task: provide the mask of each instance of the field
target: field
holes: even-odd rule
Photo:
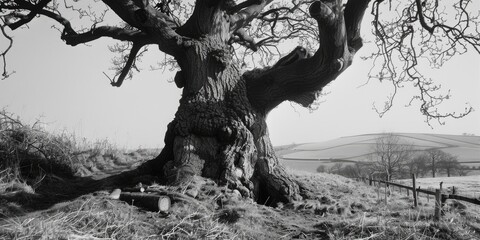
[[[324,173],[317,174],[296,170],[288,170],[294,179],[309,190],[304,199],[274,206],[267,206],[242,197],[237,193],[209,179],[195,177],[188,186],[161,186],[154,176],[140,175],[136,168],[143,162],[154,157],[159,151],[142,149],[131,151],[119,149],[103,141],[85,145],[76,143],[67,135],[58,135],[47,133],[37,128],[16,123],[0,129],[0,201],[0,239],[366,239],[376,240],[388,239],[480,239],[480,207],[451,201],[445,209],[445,214],[440,221],[433,221],[433,202],[421,197],[419,207],[412,209],[412,199],[403,193],[393,192],[385,202],[383,190],[336,175]],[[128,202],[113,199],[109,196],[113,189],[137,186],[140,182],[145,187],[160,189],[174,197],[172,207],[167,212],[156,212],[135,206]],[[195,186],[197,191],[192,193],[190,186]]]
[[[312,143],[296,145],[292,145],[279,148],[278,154],[284,164],[293,168],[306,171],[313,172],[321,165],[328,167],[337,162],[352,163],[369,161],[368,156],[372,154],[375,143],[375,139],[382,135],[380,134],[367,134],[363,135],[344,137],[329,141],[318,143]],[[409,133],[396,133],[402,143],[408,144],[412,145],[414,150],[418,152],[433,148],[442,150],[457,157],[459,162],[464,166],[472,167],[476,167],[480,166],[480,136],[449,135]]]
[[[457,194],[464,196],[476,198],[480,198],[480,176],[464,176],[462,177],[448,177],[426,178],[420,178],[416,179],[416,185],[424,189],[439,189],[441,183],[443,183],[442,186],[445,189],[450,189],[454,186]],[[411,180],[409,179],[407,180],[400,180],[403,184],[411,186]]]

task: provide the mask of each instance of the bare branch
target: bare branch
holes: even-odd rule
[[[19,18],[18,22],[6,23],[12,30],[14,30],[23,25],[31,21],[34,16],[38,15],[42,15],[50,18],[56,21],[64,26],[64,31],[70,33],[76,33],[71,26],[70,22],[59,14],[49,10],[45,9],[46,5],[50,2],[49,0],[41,2],[45,4],[41,9],[39,5],[41,3],[34,5],[29,2],[21,0],[16,0],[12,2],[17,4],[6,4],[0,3],[0,9],[12,10],[15,11],[7,15],[8,16],[14,19]],[[18,12],[15,12],[19,10],[27,10],[31,11],[26,15]]]
[[[391,109],[396,94],[398,90],[408,84],[417,89],[418,93],[412,97],[410,105],[415,101],[420,102],[420,110],[428,122],[433,119],[439,120],[447,117],[460,118],[470,113],[474,109],[467,107],[462,113],[441,113],[437,107],[450,97],[449,91],[441,93],[440,85],[435,84],[434,80],[426,78],[418,68],[423,64],[429,64],[433,68],[438,68],[454,56],[466,52],[469,47],[480,54],[479,13],[474,14],[468,11],[468,6],[472,4],[472,0],[459,0],[455,2],[425,1],[416,0],[408,3],[399,2],[394,8],[403,10],[398,12],[397,16],[389,16],[380,10],[386,5],[380,0],[376,0],[373,5],[372,12],[374,19],[373,23],[378,51],[370,56],[374,61],[375,65],[370,74],[370,78],[376,78],[381,81],[388,80],[392,85],[393,91],[382,109],[376,109],[380,116]]]
[[[266,6],[272,2],[274,0],[259,0],[257,1],[246,1],[248,2],[247,6],[230,17],[230,26],[231,32],[235,32],[239,29],[244,27],[248,24],[260,14],[264,8]]]
[[[254,39],[250,36],[248,34],[243,28],[240,28],[233,34],[239,38],[234,39],[233,37],[230,41],[230,43],[238,43],[245,46],[253,51],[257,51],[258,49],[258,48]]]
[[[30,13],[16,22],[9,24],[9,27],[13,30],[14,30],[31,21],[36,15],[40,13],[40,11],[52,0],[41,0],[35,5],[32,4],[26,1],[20,0],[15,0],[15,3],[17,3],[19,7],[30,10]]]
[[[119,1],[104,1],[110,7],[128,24],[136,28],[105,26],[95,27],[98,23],[102,22],[105,12],[97,16],[93,13],[89,7],[87,10],[68,4],[65,0],[65,9],[79,13],[81,17],[89,17],[93,23],[92,27],[86,31],[80,29],[80,33],[73,29],[70,22],[60,14],[59,4],[50,0],[41,0],[37,3],[23,0],[0,1],[0,9],[7,12],[2,18],[9,18],[9,21],[5,21],[3,26],[7,25],[12,29],[16,29],[31,21],[34,17],[39,15],[48,17],[60,23],[63,27],[61,38],[69,45],[74,46],[83,43],[90,42],[102,37],[109,37],[117,40],[135,42],[135,45],[157,44],[161,50],[169,54],[174,55],[181,51],[181,47],[185,39],[177,34],[172,28],[176,28],[179,25],[171,19],[167,14],[158,10],[154,7],[150,6],[147,1],[131,1],[127,0]],[[11,47],[7,47],[5,51],[1,56],[4,61],[4,78],[8,76],[6,66],[6,54]],[[123,71],[114,85],[120,85],[126,75]],[[134,62],[134,58],[126,62],[126,73]],[[12,45],[13,40],[3,30],[3,35]],[[135,51],[132,52],[135,58]]]
[[[127,60],[120,74],[116,80],[114,79],[110,79],[111,81],[111,85],[116,87],[120,87],[127,76],[131,68],[134,63],[138,53],[139,53],[140,49],[145,45],[142,45],[144,44],[134,43],[131,50]]]
[[[258,51],[252,51],[239,48],[236,56],[248,67],[264,67],[270,65],[276,61],[281,54],[287,54],[279,48],[282,42],[287,41],[295,42],[304,47],[311,52],[315,51],[318,46],[318,29],[315,20],[308,15],[308,7],[314,0],[288,1],[281,5],[275,3],[265,7],[266,10],[258,15],[248,26],[244,28],[246,35],[255,40],[255,46]],[[259,60],[254,60],[245,62],[245,60],[249,60],[251,57]]]
[[[158,44],[161,51],[171,55],[177,55],[182,49],[182,45],[188,40],[176,33],[172,28],[177,27],[175,22],[167,15],[149,4],[147,0],[103,0],[112,10],[128,24],[150,35],[156,39],[156,43]]]
[[[426,23],[422,7],[422,4],[420,0],[415,0],[416,6],[418,11],[418,15],[421,26],[425,29],[431,34],[433,34],[434,28],[431,27]]]
[[[353,54],[349,52],[347,44],[347,38],[341,3],[341,1],[336,1],[332,2],[326,1],[321,2],[317,1],[312,4],[309,9],[310,15],[318,22],[319,42],[320,47],[312,57],[305,48],[299,47],[282,59],[270,69],[266,69],[263,71],[253,71],[246,74],[248,92],[250,101],[258,104],[256,107],[267,112],[282,102],[286,100],[294,101],[301,104],[306,107],[313,103],[324,86],[333,80],[352,63]]]
[[[261,0],[247,0],[245,1],[240,3],[234,6],[233,6],[229,9],[228,10],[229,13],[232,14],[236,13],[245,8],[249,7],[253,5],[257,5],[262,3]]]
[[[363,44],[362,39],[360,36],[360,28],[362,21],[364,15],[370,1],[371,0],[357,0],[355,1],[348,1],[345,7],[344,13],[345,19],[345,23],[348,39],[348,44],[352,51],[357,51],[361,48]]]
[[[2,80],[10,76],[12,74],[7,72],[7,64],[6,57],[7,53],[11,50],[13,43],[13,38],[6,33],[5,28],[6,24],[4,20],[2,19],[3,24],[0,24],[0,29],[3,35],[8,41],[8,45],[3,52],[0,53],[0,57],[2,58],[3,63],[3,67]]]
[[[138,30],[131,30],[122,28],[106,26],[102,26],[100,27],[94,28],[87,32],[78,34],[62,34],[62,38],[68,45],[75,46],[79,44],[89,42],[97,39],[103,37],[109,37],[117,40],[126,41],[138,42],[140,41],[147,42],[148,38],[148,35]],[[154,41],[150,39],[149,43],[154,43]]]

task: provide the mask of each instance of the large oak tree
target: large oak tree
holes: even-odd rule
[[[155,174],[170,184],[181,184],[187,182],[195,175],[211,178],[261,202],[286,202],[301,198],[306,189],[294,180],[279,163],[269,139],[266,118],[269,112],[284,101],[291,101],[307,107],[314,103],[322,89],[350,66],[355,55],[363,45],[360,30],[362,19],[370,6],[374,19],[372,24],[378,50],[372,56],[380,70],[369,77],[390,80],[396,89],[408,83],[419,89],[412,99],[420,101],[421,111],[429,120],[444,117],[461,117],[472,110],[467,108],[463,114],[440,113],[436,106],[449,96],[436,94],[438,87],[419,73],[416,60],[428,56],[433,66],[438,66],[455,54],[471,49],[479,53],[478,13],[470,10],[471,0],[450,1],[446,4],[436,0],[413,0],[396,2],[379,0],[320,0],[288,0],[200,0],[192,1],[170,0],[104,0],[100,1],[0,0],[1,32],[9,43],[0,55],[3,59],[3,78],[9,77],[6,57],[13,43],[10,32],[27,24],[38,16],[53,19],[61,31],[61,39],[67,44],[73,46],[90,42],[103,37],[111,38],[127,43],[113,49],[125,55],[115,64],[118,72],[111,80],[112,85],[118,87],[129,77],[145,46],[156,46],[178,65],[174,83],[183,90],[178,110],[165,135],[165,147],[157,158],[145,164],[142,169]],[[264,63],[276,55],[278,45],[289,40],[303,44],[271,65],[261,64],[252,68],[248,56],[263,56]],[[87,6],[100,3],[123,21],[119,24],[107,24],[104,11],[96,12]],[[66,16],[67,12],[74,12],[93,21],[91,28],[76,27]],[[393,96],[380,112],[388,110],[392,102]],[[382,16],[382,10],[395,14]]]

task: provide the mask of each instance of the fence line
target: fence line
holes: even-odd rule
[[[376,186],[376,182],[380,187],[380,184],[384,184],[386,189],[390,186],[397,187],[401,190],[402,188],[406,189],[407,195],[408,197],[411,190],[414,201],[414,207],[418,206],[417,198],[419,193],[423,193],[427,195],[427,201],[429,201],[429,195],[435,196],[435,204],[434,219],[438,221],[443,212],[442,209],[447,199],[453,199],[468,202],[473,204],[480,205],[480,199],[467,197],[455,194],[455,187],[452,187],[452,194],[442,193],[442,183],[440,183],[440,188],[432,191],[425,189],[421,189],[420,187],[416,188],[416,181],[415,174],[412,174],[412,186],[408,186],[384,180],[373,179],[370,175],[368,179],[364,177],[356,179],[364,182],[364,183],[368,182],[370,186]],[[386,195],[385,200],[386,202]]]

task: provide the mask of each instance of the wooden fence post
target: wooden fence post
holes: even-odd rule
[[[456,190],[455,186],[452,186],[452,194],[455,195],[456,194]]]
[[[372,186],[372,177],[373,176],[369,175],[369,185]]]
[[[385,205],[387,205],[388,201],[387,190],[389,190],[388,179],[388,177],[386,177],[384,189]]]
[[[448,198],[447,199],[447,195],[443,194],[441,194],[441,198],[440,201],[441,199],[440,210],[441,216],[445,215],[445,212],[443,210],[445,203]]]
[[[435,206],[434,219],[435,221],[439,221],[440,220],[441,212],[441,193],[440,189],[436,189],[435,192]]]
[[[416,184],[415,174],[412,174],[412,185],[413,185],[412,189],[412,193],[414,200],[414,207],[417,207],[418,205],[417,199]]]

